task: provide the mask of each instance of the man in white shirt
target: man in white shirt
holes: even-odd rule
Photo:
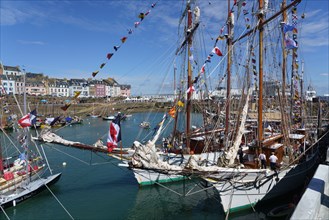
[[[260,152],[259,158],[261,162],[261,167],[262,169],[266,169],[266,155],[262,152]]]
[[[273,151],[272,154],[269,158],[270,162],[270,166],[272,170],[276,170],[276,163],[278,159],[275,155]]]

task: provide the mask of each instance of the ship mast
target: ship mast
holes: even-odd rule
[[[261,150],[263,137],[263,113],[262,115],[263,109],[263,24],[264,20],[263,15],[264,15],[263,6],[263,0],[259,0],[259,11],[258,15],[259,23],[259,69],[259,80],[258,107],[258,146],[259,150]]]
[[[191,91],[187,93],[186,116],[186,147],[188,152],[190,152],[190,129],[191,123],[190,125],[191,115],[191,97],[192,91]],[[190,6],[190,2],[188,0],[187,8],[188,12],[187,23],[187,34],[188,38],[187,40],[188,58],[191,56],[192,38],[191,34],[190,33],[192,29],[192,14]],[[188,71],[187,84],[188,88],[191,88],[192,86],[192,70],[191,66],[190,59],[188,59],[188,66],[187,65]]]
[[[279,12],[276,13],[268,19],[264,20],[262,8],[263,6],[263,0],[259,0],[259,11],[258,16],[259,22],[258,26],[255,27],[250,30],[232,42],[233,44],[238,41],[248,36],[252,33],[258,28],[259,32],[259,86],[258,107],[258,137],[257,139],[258,143],[258,147],[261,148],[261,144],[263,137],[263,130],[262,111],[263,85],[263,27],[269,22],[275,18],[280,15],[291,7],[301,2],[301,0],[296,0],[291,3],[287,6],[282,8]]]
[[[285,104],[286,96],[285,98],[286,84],[286,66],[287,54],[285,49],[284,49],[283,49],[282,66],[282,99]],[[283,22],[286,23],[287,19],[287,15],[285,10],[284,10],[282,15],[283,19]],[[281,8],[284,8],[286,5],[286,0],[283,0]],[[283,36],[282,43],[282,47],[284,48],[285,46],[285,39]],[[283,28],[282,26],[282,28],[282,31],[284,37]]]
[[[303,111],[304,103],[303,85],[304,81],[303,83],[304,67],[304,61],[302,61],[301,73],[300,80],[300,89],[301,89],[300,93],[301,99],[300,97],[301,101],[300,99],[301,103],[300,104],[301,106],[300,111],[301,121],[301,125],[303,125],[304,121],[304,115]]]
[[[229,121],[230,117],[230,100],[231,74],[231,58],[232,38],[231,34],[232,30],[231,27],[232,23],[232,19],[231,14],[232,13],[230,7],[230,0],[228,0],[228,20],[227,25],[228,31],[227,46],[228,44],[227,51],[228,49],[227,55],[228,59],[227,68],[227,83],[226,106],[226,111],[225,130],[225,137],[227,141],[228,139],[228,134],[230,129],[230,125]]]

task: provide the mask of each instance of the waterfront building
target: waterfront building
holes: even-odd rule
[[[14,77],[9,76],[9,77],[4,75],[0,75],[1,81],[0,79],[1,83],[1,88],[0,93],[3,94],[14,94],[16,89],[15,90],[16,86],[15,81],[13,78]]]
[[[55,80],[51,82],[47,82],[48,86],[48,94],[52,96],[61,97],[69,97],[70,93],[69,92],[69,85],[67,81],[58,79],[53,79]]]
[[[14,76],[18,76],[23,74],[22,73],[19,67],[18,66],[14,67],[15,66],[9,66],[3,65],[3,70],[1,66],[0,76],[1,75]]]
[[[81,92],[79,96],[81,98],[85,98],[90,97],[89,87],[88,82],[84,79],[70,79],[69,82],[69,96],[72,97],[74,96],[76,92]]]

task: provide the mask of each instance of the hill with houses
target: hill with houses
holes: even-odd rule
[[[19,95],[24,93],[24,87],[27,94],[33,96],[41,96],[64,97],[73,97],[76,92],[81,92],[79,98],[94,98],[117,97],[130,97],[131,93],[131,86],[129,85],[119,84],[114,78],[100,79],[101,80],[91,78],[85,79],[67,79],[51,78],[41,73],[24,72],[18,67],[2,65],[0,67],[0,95],[9,94],[15,94]]]

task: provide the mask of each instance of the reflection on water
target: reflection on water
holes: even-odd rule
[[[208,190],[208,191],[186,196],[181,196],[161,186],[146,186],[148,187],[143,187],[138,190],[134,206],[129,212],[128,217],[130,219],[220,219],[225,215],[221,210],[218,196],[214,190]],[[183,195],[184,189],[182,183],[173,183],[171,184],[166,184],[167,187]],[[192,181],[186,182],[186,192],[190,189],[195,186],[195,182]],[[195,187],[194,191],[202,189],[199,187]]]

